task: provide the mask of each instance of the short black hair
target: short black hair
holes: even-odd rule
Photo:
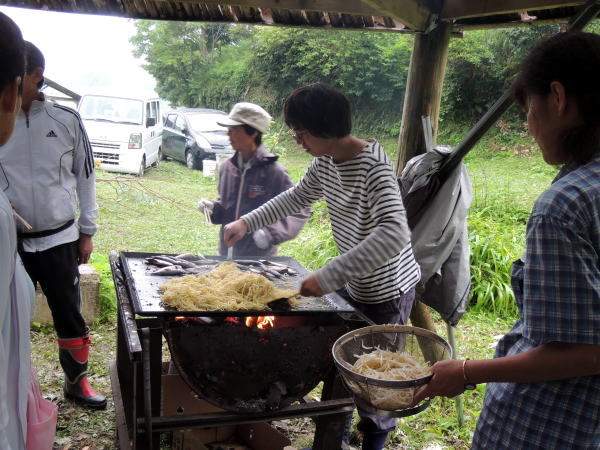
[[[307,130],[314,136],[324,138],[341,138],[350,134],[352,126],[352,112],[350,100],[344,93],[329,85],[321,82],[317,82],[294,90],[286,99],[284,103],[284,118],[286,123],[291,129],[299,131]]]
[[[255,133],[258,133],[255,138],[255,143],[257,146],[261,144],[262,140],[262,133],[258,130],[251,126],[246,124],[242,124],[242,126],[246,134],[250,136]]]
[[[0,49],[0,94],[11,83],[18,77],[23,77],[25,72],[25,46],[21,32],[12,19],[0,12]]]
[[[546,96],[550,93],[551,83],[555,81],[559,82],[564,86],[566,94],[573,99],[583,120],[583,125],[568,131],[560,143],[561,151],[567,160],[572,159],[581,165],[588,162],[600,149],[600,85],[599,81],[600,67],[600,36],[596,34],[576,31],[555,34],[539,42],[522,62],[520,71],[512,85],[512,95],[518,103],[525,107],[530,95]]]
[[[26,50],[27,74],[31,74],[38,68],[45,69],[45,60],[44,56],[40,50],[35,45],[28,41],[25,41]],[[38,88],[41,88],[43,86],[44,80],[42,79],[38,84]]]

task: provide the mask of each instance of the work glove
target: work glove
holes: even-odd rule
[[[206,212],[210,214],[212,214],[214,207],[214,202],[206,199],[200,199],[198,202],[197,207],[200,212]]]
[[[255,244],[259,249],[263,249],[263,250],[269,247],[270,243],[270,242],[269,238],[267,234],[263,229],[260,229],[253,232],[252,237]]]
[[[203,213],[205,217],[206,224],[208,225],[212,225],[212,220],[211,218],[214,207],[214,202],[211,201],[206,199],[200,199],[197,206],[199,211]]]

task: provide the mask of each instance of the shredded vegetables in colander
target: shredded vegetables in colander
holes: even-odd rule
[[[233,262],[225,262],[216,267],[207,275],[194,276],[190,275],[168,281],[158,288],[163,293],[162,302],[179,310],[195,311],[222,310],[255,310],[268,309],[266,304],[273,300],[293,296],[298,291],[285,290],[278,288],[270,281],[261,275],[240,271]]]
[[[374,379],[390,381],[407,381],[422,378],[432,374],[428,364],[420,362],[413,356],[403,352],[395,352],[379,349],[358,356],[352,368],[355,373]],[[353,382],[354,386],[350,386],[354,392],[377,408],[387,410],[394,410],[404,408],[411,405],[416,387],[393,388],[370,386],[358,386],[363,383]]]
[[[398,380],[403,381],[412,380],[424,377],[431,374],[431,370],[427,364],[418,362],[413,356],[403,352],[395,352],[378,349],[374,351],[360,355],[353,366],[353,371],[361,375],[372,378],[383,380]]]

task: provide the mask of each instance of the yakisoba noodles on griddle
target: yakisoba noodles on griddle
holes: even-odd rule
[[[418,361],[414,356],[403,352],[395,352],[379,349],[360,355],[353,365],[352,369],[355,373],[374,379],[390,381],[404,381],[413,380],[425,377],[431,374],[431,369],[427,363]],[[369,390],[369,400],[372,405],[380,409],[391,410],[405,408],[412,403],[415,388],[404,388],[396,389],[371,386]]]
[[[190,275],[168,281],[158,288],[163,293],[162,302],[183,311],[240,310],[257,310],[268,309],[267,303],[276,299],[291,297],[298,291],[280,289],[262,275],[240,271],[234,262],[224,262],[207,274],[198,276]]]

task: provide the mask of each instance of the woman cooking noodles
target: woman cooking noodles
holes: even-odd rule
[[[529,130],[540,148],[546,164],[563,166],[551,187],[538,198],[528,221],[524,256],[513,264],[512,283],[521,317],[512,329],[498,344],[493,360],[462,361],[449,360],[436,363],[432,368],[433,378],[415,397],[415,404],[427,397],[439,396],[454,397],[475,383],[488,383],[484,404],[473,439],[473,449],[596,448],[600,445],[600,291],[600,82],[600,36],[581,32],[569,32],[555,35],[539,43],[524,61],[512,88],[515,99],[526,109]]]

